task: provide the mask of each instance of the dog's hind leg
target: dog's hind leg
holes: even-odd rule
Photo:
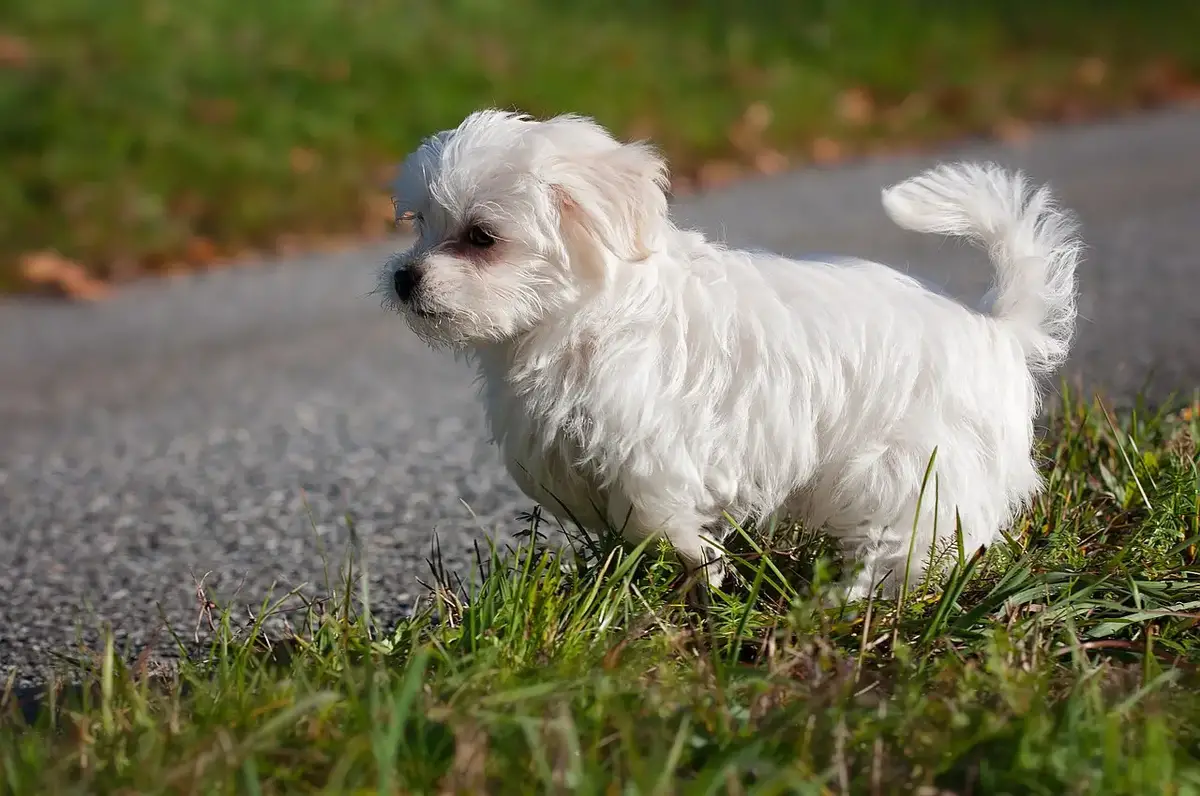
[[[897,599],[906,581],[910,591],[924,580],[930,563],[934,563],[941,567],[945,562],[940,560],[931,562],[931,554],[954,538],[954,517],[947,507],[935,508],[930,499],[924,503],[915,499],[906,504],[891,523],[885,526],[856,529],[848,533],[835,533],[846,564],[858,566],[857,572],[846,583],[846,596],[849,601],[862,600],[881,586],[884,599]]]

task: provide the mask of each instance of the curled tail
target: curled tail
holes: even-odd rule
[[[909,230],[967,238],[986,249],[996,271],[991,315],[1017,335],[1032,371],[1051,372],[1065,361],[1074,332],[1076,313],[1076,267],[1083,248],[1072,216],[1057,207],[1049,190],[1043,186],[1031,192],[1021,172],[1006,172],[994,164],[959,164],[939,166],[882,191],[883,208],[896,225]]]

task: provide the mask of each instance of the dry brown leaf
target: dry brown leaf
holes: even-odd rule
[[[931,111],[931,100],[927,94],[917,92],[910,94],[897,104],[882,110],[882,120],[887,129],[892,133],[907,129],[915,122],[929,115]]]
[[[754,165],[757,171],[766,175],[773,175],[778,174],[786,170],[789,164],[787,157],[778,151],[771,149],[765,149],[756,154],[754,161]]]
[[[180,260],[170,260],[162,264],[158,269],[157,273],[165,277],[180,277],[185,276],[194,272],[194,267],[190,264]]]
[[[107,295],[109,289],[107,285],[89,274],[83,266],[52,251],[44,251],[24,255],[20,261],[20,271],[23,278],[29,283],[53,289],[69,298],[88,301],[99,299]]]
[[[1002,119],[994,125],[993,133],[999,140],[1010,143],[1019,144],[1028,141],[1032,136],[1032,129],[1029,124],[1019,119],[1009,117]]]
[[[457,723],[453,730],[455,745],[454,758],[439,787],[441,794],[481,794],[487,792],[486,764],[489,750],[489,739],[486,731],[473,722]]]
[[[293,233],[279,235],[274,242],[273,252],[278,255],[283,256],[287,256],[300,254],[304,252],[306,248],[306,241],[305,236]]]
[[[836,107],[838,117],[843,121],[853,125],[859,126],[868,124],[874,116],[875,104],[869,92],[862,88],[852,88],[844,91],[838,96]]]
[[[1176,62],[1167,58],[1161,58],[1145,67],[1138,76],[1138,86],[1141,102],[1152,107],[1166,103],[1181,103],[1188,104],[1195,103],[1200,97],[1200,85]]]
[[[1196,452],[1197,442],[1193,437],[1188,427],[1183,427],[1176,430],[1166,444],[1166,450],[1189,462],[1194,458]]]
[[[26,40],[16,35],[0,32],[0,67],[9,68],[21,68],[27,65],[32,59],[32,49]]]
[[[361,239],[358,235],[341,233],[342,234],[328,234],[309,238],[310,244],[308,248],[312,251],[327,253],[333,253],[342,252],[355,247],[361,244]]]
[[[933,94],[932,101],[933,107],[939,114],[954,119],[959,119],[964,116],[971,106],[972,94],[967,88],[957,85],[947,85],[936,90]]]
[[[350,77],[351,71],[349,62],[342,60],[338,60],[329,65],[326,69],[326,79],[336,82],[343,82]]]
[[[769,106],[762,102],[756,102],[748,106],[743,115],[743,123],[748,131],[760,134],[768,128],[773,119],[773,112]]]
[[[199,236],[194,236],[188,240],[185,250],[185,259],[189,262],[196,265],[208,265],[217,259],[218,255],[217,247],[210,239]]]
[[[756,151],[762,147],[762,136],[770,124],[773,118],[773,113],[769,106],[761,102],[756,102],[748,106],[741,116],[730,128],[728,134],[728,139],[735,149],[747,153]]]
[[[720,188],[733,182],[741,175],[741,170],[735,162],[717,160],[706,163],[698,170],[697,181],[702,189]]]
[[[487,36],[477,43],[476,53],[488,74],[495,76],[507,75],[511,72],[512,60],[509,48],[503,38],[494,36]]]
[[[165,267],[165,262],[157,262],[147,257],[140,258],[134,254],[127,252],[113,257],[105,264],[105,283],[111,285],[130,281],[144,273],[147,263],[152,263],[156,271]]]
[[[1080,82],[1087,86],[1096,87],[1103,83],[1107,75],[1107,63],[1102,59],[1098,57],[1089,57],[1081,61],[1077,69],[1077,75]]]
[[[1090,109],[1086,103],[1075,98],[1068,98],[1063,101],[1058,113],[1057,118],[1061,121],[1067,123],[1078,123],[1088,120],[1091,116]]]
[[[292,172],[296,174],[305,174],[314,170],[320,164],[320,158],[319,154],[310,149],[302,147],[293,147],[289,153],[289,162]]]
[[[1028,88],[1026,98],[1026,102],[1033,118],[1053,118],[1058,111],[1058,107],[1061,101],[1059,94],[1055,87],[1047,84],[1039,84]]]
[[[633,118],[625,128],[628,138],[634,140],[652,141],[658,138],[658,125],[652,116],[646,114],[642,114]]]
[[[813,161],[819,164],[827,164],[839,161],[844,157],[844,149],[841,143],[833,139],[826,137],[819,137],[813,141],[811,148],[811,154]]]
[[[197,120],[204,124],[223,125],[232,122],[238,114],[238,104],[230,99],[195,99],[190,105],[190,111]]]

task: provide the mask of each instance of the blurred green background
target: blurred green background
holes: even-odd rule
[[[1200,70],[1200,2],[1087,0],[641,0],[0,0],[0,290],[27,288],[33,253],[55,251],[100,279],[120,279],[257,250],[279,250],[335,236],[383,234],[391,210],[381,186],[392,165],[423,135],[456,124],[468,111],[492,104],[541,115],[572,111],[593,115],[621,136],[651,137],[669,156],[680,187],[718,182],[745,170],[766,171],[967,134],[1019,136],[1029,121],[1072,120],[1195,97]]]

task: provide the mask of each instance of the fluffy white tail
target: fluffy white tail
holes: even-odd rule
[[[994,164],[961,164],[941,165],[883,191],[882,201],[887,214],[900,228],[967,238],[986,249],[996,271],[992,315],[1018,336],[1032,371],[1051,372],[1066,359],[1074,332],[1076,313],[1076,268],[1082,249],[1073,217],[1059,209],[1045,186],[1031,192],[1021,172],[1006,172]]]

